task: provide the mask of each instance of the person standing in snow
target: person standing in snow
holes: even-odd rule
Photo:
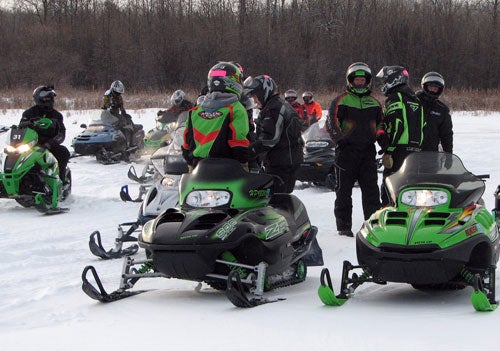
[[[314,99],[313,93],[310,91],[305,91],[302,95],[303,103],[304,101],[303,106],[305,107],[307,116],[308,124],[308,126],[313,124],[320,120],[322,117],[322,106],[317,102]]]
[[[384,108],[384,116],[385,130],[388,137],[387,146],[382,148],[383,154],[382,160],[384,166],[383,179],[397,171],[401,166],[406,156],[413,152],[421,151],[421,147],[423,139],[424,115],[423,109],[420,101],[408,84],[409,80],[409,76],[408,72],[404,67],[398,66],[385,66],[377,73],[376,77],[382,82],[381,91],[386,97]],[[389,205],[389,197],[386,191],[384,182],[383,180],[381,191],[382,206]]]
[[[375,141],[384,144],[385,133],[383,127],[383,118],[381,105],[376,99],[372,97],[370,87],[372,79],[371,70],[368,65],[362,62],[352,63],[347,69],[346,76],[347,87],[345,92],[333,100],[329,109],[326,122],[326,127],[336,146],[336,197],[334,209],[338,234],[352,237],[352,190],[357,179],[361,189],[363,210],[365,220],[380,207]]]
[[[424,110],[425,119],[424,136],[422,146],[422,151],[438,151],[440,144],[444,152],[453,153],[453,126],[449,108],[439,98],[444,90],[445,84],[443,76],[436,72],[428,72],[422,77],[421,84],[422,90],[417,91],[416,95],[420,100]]]
[[[249,141],[247,137],[249,130],[248,114],[239,100],[242,93],[241,72],[232,62],[220,62],[211,68],[208,74],[208,92],[201,104],[189,110],[184,133],[184,139],[182,150],[190,172],[201,159],[218,157],[238,160],[244,169],[248,172],[248,149]]]
[[[271,77],[266,75],[260,75],[255,77],[248,77],[244,83],[244,92],[255,99],[256,104],[261,108],[256,125],[256,134],[257,140],[250,145],[251,152],[255,155],[263,155],[265,173],[278,176],[283,182],[274,182],[274,193],[291,193],[294,188],[297,170],[303,160],[303,141],[301,137],[301,123],[296,112],[291,105],[280,98],[277,85]]]

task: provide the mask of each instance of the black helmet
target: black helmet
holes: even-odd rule
[[[255,95],[258,99],[261,104],[265,105],[271,96],[278,94],[278,87],[274,80],[270,76],[266,75],[260,75],[253,78],[254,77],[249,76],[244,82],[244,93],[250,96]]]
[[[367,64],[362,62],[357,62],[350,65],[347,70],[346,75],[346,80],[348,89],[352,92],[356,94],[364,94],[370,90],[371,80],[372,77],[371,70]],[[354,86],[353,83],[355,77],[365,77],[366,81],[362,86]]]
[[[237,66],[230,62],[219,62],[209,70],[207,81],[208,88],[210,92],[216,91],[236,94],[240,98],[242,91],[241,80],[242,74],[240,70]]]
[[[34,103],[38,106],[46,108],[53,108],[54,102],[54,98],[56,95],[55,91],[53,86],[38,86],[33,92],[33,97]]]
[[[444,89],[445,85],[445,83],[444,79],[442,75],[436,72],[427,72],[422,78],[421,82],[421,86],[425,94],[429,95],[430,97],[437,98],[441,95]],[[432,85],[430,84],[435,85],[439,88],[437,93],[431,92],[428,89],[428,85]]]
[[[409,73],[404,67],[400,66],[385,66],[377,73],[376,78],[381,79],[382,85],[381,90],[383,94],[387,96],[390,90],[396,87],[401,85],[408,84],[409,78]]]

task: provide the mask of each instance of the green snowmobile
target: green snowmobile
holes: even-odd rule
[[[499,254],[500,197],[496,191],[496,207],[493,213],[487,210],[481,197],[486,189],[482,179],[489,176],[477,176],[466,170],[461,161],[456,155],[436,152],[419,152],[410,154],[405,160],[399,171],[386,178],[385,182],[393,205],[379,210],[366,220],[356,236],[356,250],[359,266],[344,260],[340,292],[339,296],[334,294],[328,269],[323,269],[318,294],[325,305],[341,306],[354,292],[357,287],[366,282],[385,284],[389,282],[407,283],[420,290],[458,289],[473,286],[471,301],[476,311],[493,311],[497,305],[495,298],[495,272]]]
[[[59,178],[59,167],[56,159],[49,150],[38,144],[38,134],[36,130],[49,128],[53,121],[47,118],[43,118],[28,127],[12,127],[8,139],[10,143],[3,149],[6,155],[1,164],[0,183],[0,198],[12,198],[24,207],[34,207],[42,213],[51,214],[63,212],[68,209],[58,207],[60,201],[64,200],[71,191],[71,173],[68,166],[66,173],[66,180],[65,185]]]

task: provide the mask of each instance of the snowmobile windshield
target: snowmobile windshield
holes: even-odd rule
[[[320,126],[320,123],[314,123],[305,130],[302,134],[302,138],[307,149],[333,147],[333,143],[329,134],[325,127]]]
[[[441,152],[414,152],[407,157],[398,171],[385,179],[387,188],[392,199],[395,204],[401,190],[410,187],[431,187],[444,188],[451,192],[452,198],[450,205],[452,207],[460,207],[478,201],[484,192],[485,187],[484,181],[467,170],[458,156],[452,154]]]
[[[162,114],[160,118],[157,119],[158,122],[165,123],[175,123],[177,120],[179,116],[179,113],[175,113],[171,111],[167,110]]]
[[[90,125],[100,125],[105,124],[113,126],[115,126],[119,124],[119,118],[114,115],[108,110],[103,110],[100,115],[97,115],[93,116],[89,124]]]

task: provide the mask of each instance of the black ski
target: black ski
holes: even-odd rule
[[[133,255],[138,252],[139,246],[136,244],[124,249],[121,247],[124,242],[136,242],[137,238],[131,236],[131,233],[135,231],[139,226],[137,222],[132,224],[127,233],[118,236],[115,240],[115,248],[106,251],[102,244],[101,235],[99,231],[95,231],[90,235],[89,240],[89,249],[94,255],[99,257],[103,259],[111,259],[120,258],[124,256],[128,256]],[[119,228],[120,232],[123,229]],[[129,224],[128,222],[123,224]]]
[[[119,300],[142,293],[149,290],[143,290],[129,291],[125,289],[119,289],[113,292],[108,294],[105,290],[99,277],[94,267],[92,266],[86,266],[82,273],[82,289],[87,295],[93,299],[97,300],[104,303],[113,302]],[[90,270],[97,285],[98,289],[89,282],[87,278],[87,274]]]

